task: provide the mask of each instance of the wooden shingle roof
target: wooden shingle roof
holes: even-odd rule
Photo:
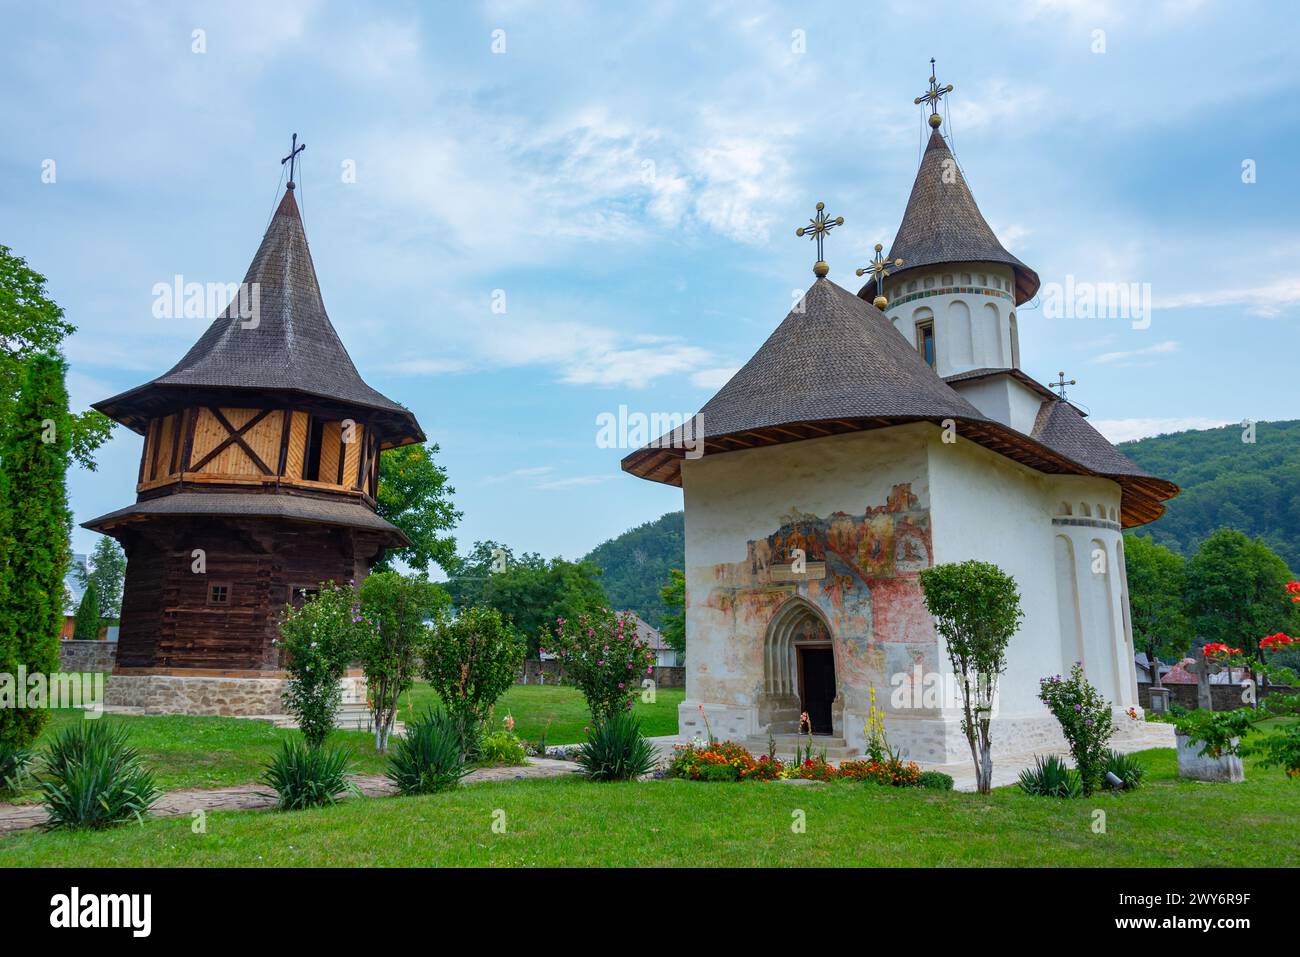
[[[629,454],[621,461],[624,472],[672,485],[681,485],[681,461],[700,435],[706,455],[923,421],[939,424],[952,419],[960,436],[1043,473],[1097,475],[1113,479],[1121,485],[1125,526],[1154,521],[1165,509],[1160,503],[1179,491],[1173,484],[1147,476],[1074,412],[1077,423],[1064,413],[1039,413],[1042,426],[1029,435],[987,417],[936,374],[879,309],[825,278],[818,279],[757,352],[700,411],[691,434],[690,423]]]
[[[936,129],[931,136],[921,162],[903,218],[888,255],[888,259],[903,258],[904,266],[890,271],[896,278],[916,268],[949,263],[997,263],[1011,266],[1015,277],[1015,300],[1018,305],[1030,300],[1041,285],[1038,275],[1003,247],[977,207],[963,174],[940,131]],[[858,294],[865,299],[876,296],[873,282],[868,282]]]
[[[212,395],[236,391],[269,395],[302,395],[322,400],[341,408],[368,412],[386,447],[425,440],[414,414],[363,382],[326,312],[292,187],[285,192],[243,281],[248,288],[258,289],[256,323],[242,316],[233,302],[174,367],[149,383],[95,404],[96,409],[141,433],[150,417],[182,400],[186,393],[199,393],[209,402]]]

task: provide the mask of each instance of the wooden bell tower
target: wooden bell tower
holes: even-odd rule
[[[96,408],[144,437],[135,503],[84,524],[121,541],[128,557],[115,676],[172,674],[221,676],[272,675],[281,667],[274,641],[281,610],[324,581],[360,580],[387,548],[409,544],[402,532],[375,513],[380,451],[426,439],[412,412],[370,388],[359,375],[326,314],[291,180],[235,299],[174,368],[150,382],[97,404]]]

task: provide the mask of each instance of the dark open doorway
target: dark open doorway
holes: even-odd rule
[[[833,734],[832,704],[836,695],[836,686],[833,651],[829,645],[798,647],[798,662],[801,709],[808,714],[813,734],[826,735]]]

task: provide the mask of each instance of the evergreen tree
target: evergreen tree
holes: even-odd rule
[[[100,608],[95,580],[90,579],[86,586],[76,612],[74,620],[74,630],[73,639],[78,640],[97,640],[99,635],[100,621]]]
[[[70,560],[71,513],[68,508],[65,478],[72,446],[72,423],[65,384],[66,363],[62,358],[43,354],[33,356],[25,365],[17,399],[0,442],[0,553],[6,561],[0,572],[0,671],[15,674],[20,664],[30,673],[52,674],[58,670],[60,633],[64,616],[64,579]],[[0,708],[0,744],[26,746],[36,738],[49,715],[48,709]]]
[[[101,618],[115,622],[119,619],[126,566],[126,557],[120,545],[112,538],[103,535],[97,542],[90,556],[88,569],[80,564],[74,566],[73,574],[84,589],[91,581],[95,583]]]

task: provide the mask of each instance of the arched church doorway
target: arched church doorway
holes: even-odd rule
[[[791,733],[799,730],[799,714],[808,713],[814,734],[834,734],[834,706],[837,690],[833,644],[828,624],[818,609],[804,598],[794,597],[781,606],[769,624],[764,649],[765,686],[759,719],[775,733]]]

